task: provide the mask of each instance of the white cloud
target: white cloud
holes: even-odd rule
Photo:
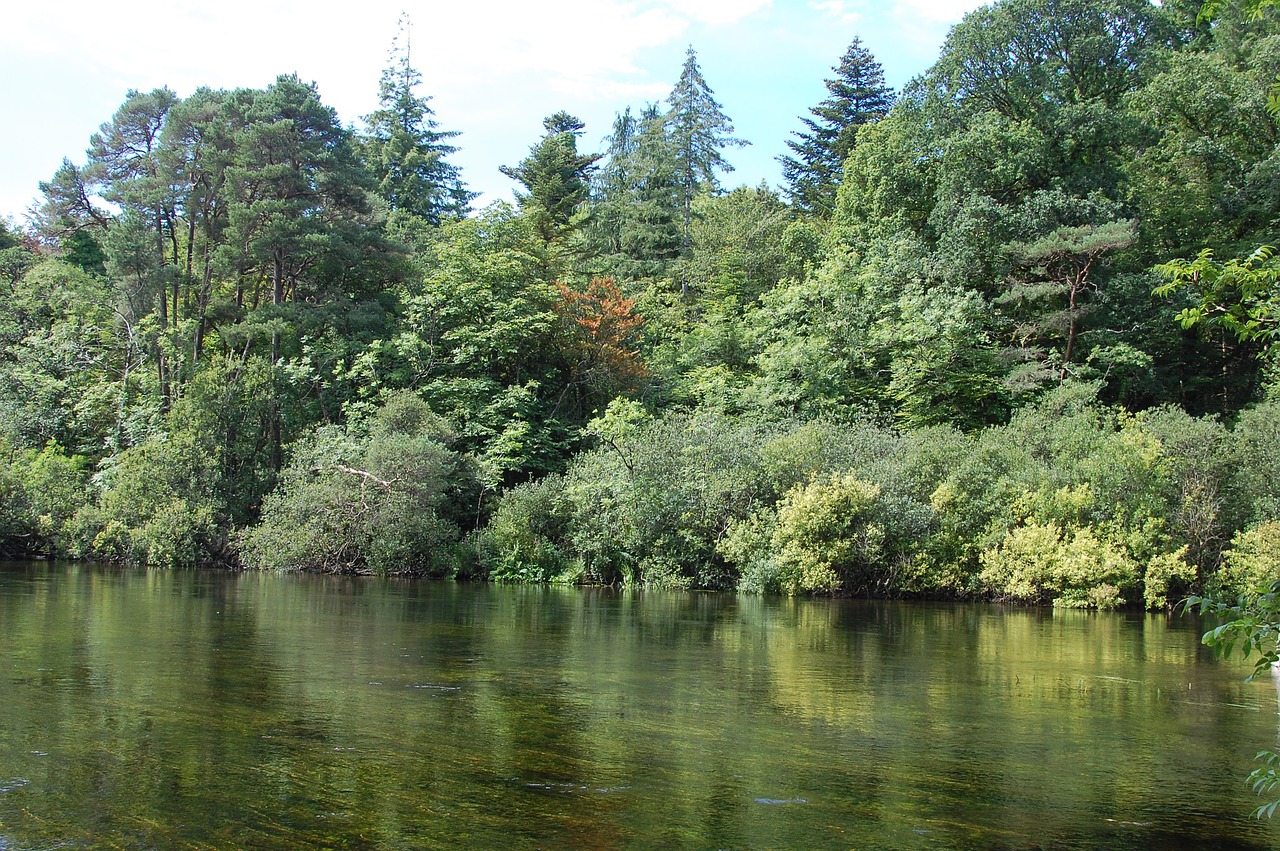
[[[770,168],[769,133],[782,137],[766,101],[787,117],[801,111],[822,73],[788,51],[820,48],[838,57],[836,43],[856,32],[881,39],[885,62],[919,68],[940,41],[946,25],[980,0],[807,0],[407,0],[365,0],[355,5],[323,6],[299,0],[181,0],[158,6],[151,0],[63,0],[57,4],[37,0],[9,4],[0,35],[0,95],[0,112],[15,126],[39,126],[40,134],[0,133],[0,213],[19,213],[64,154],[80,161],[89,135],[122,101],[126,90],[168,85],[183,97],[198,87],[262,87],[288,71],[317,82],[324,101],[336,108],[343,122],[354,123],[374,108],[378,81],[402,10],[412,17],[412,57],[443,128],[462,131],[456,160],[472,187],[492,197],[508,192],[496,164],[517,162],[540,133],[542,117],[564,108],[587,121],[589,145],[605,134],[615,111],[663,99],[675,80],[685,44],[695,43],[714,76],[713,84],[725,102],[748,103],[761,117],[754,150]],[[760,75],[765,66],[778,69],[767,80]],[[798,92],[793,103],[785,102],[788,87]]]
[[[372,93],[402,8],[413,17],[414,60],[431,87],[496,90],[507,77],[536,77],[550,88],[586,95],[607,94],[643,75],[635,59],[644,50],[682,39],[691,22],[730,22],[766,5],[769,0],[701,0],[691,3],[662,0],[640,4],[606,0],[552,0],[548,2],[484,2],[440,3],[433,0],[367,0],[326,13],[309,3],[227,0],[211,7],[178,3],[157,10],[153,3],[73,0],[58,4],[20,3],[0,30],[0,47],[48,61],[86,65],[135,89],[165,82],[184,91],[202,83],[221,87],[266,85],[279,73],[294,71],[320,80],[326,96],[360,87]]]
[[[859,25],[887,17],[895,21],[895,26],[907,26],[906,33],[917,34],[922,38],[943,26],[954,24],[968,12],[983,5],[986,0],[895,0],[891,3],[873,3],[869,0],[810,0],[809,7],[826,14],[844,23]]]
[[[967,13],[986,4],[986,0],[898,0],[895,4],[895,16],[902,20],[911,20],[927,22],[931,24],[950,24],[956,22]]]
[[[701,24],[724,25],[738,22],[772,5],[772,0],[667,0],[667,5]]]
[[[527,142],[539,133],[541,117],[560,108],[585,111],[596,105],[661,99],[672,81],[655,79],[640,63],[647,50],[684,42],[694,24],[737,20],[767,5],[768,0],[640,0],[544,0],[540,2],[378,0],[328,7],[291,0],[222,0],[215,5],[179,0],[159,8],[149,0],[65,0],[61,3],[31,2],[13,3],[0,30],[0,76],[13,81],[32,73],[57,96],[47,107],[63,122],[79,108],[91,114],[67,127],[63,138],[45,140],[76,160],[90,133],[122,100],[126,90],[169,86],[183,97],[199,86],[225,88],[266,86],[280,73],[295,72],[318,83],[324,101],[335,107],[344,122],[355,122],[374,107],[377,83],[402,10],[412,17],[412,58],[444,126],[466,130],[463,146],[513,135]],[[0,114],[23,114],[47,126],[55,116],[33,116],[30,95],[0,88]],[[25,195],[52,170],[43,160],[21,179]],[[12,168],[25,141],[0,139],[0,154]],[[27,203],[14,204],[7,188],[0,210],[14,211]]]
[[[809,0],[808,7],[836,22],[850,33],[862,36],[865,45],[874,52],[895,84],[901,86],[933,62],[951,27],[967,13],[983,5],[985,0],[835,0]]]
[[[857,9],[852,8],[850,3],[845,0],[816,0],[809,3],[809,7],[835,18],[843,24],[852,25],[859,25],[864,17]]]

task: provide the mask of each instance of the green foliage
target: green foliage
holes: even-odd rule
[[[1167,553],[1154,556],[1147,565],[1143,578],[1144,606],[1149,610],[1163,610],[1171,608],[1178,600],[1185,598],[1187,589],[1193,587],[1196,577],[1196,570],[1185,562],[1185,548],[1175,553]]]
[[[695,51],[689,46],[678,81],[667,99],[669,110],[664,118],[674,151],[677,180],[681,191],[684,209],[688,211],[693,197],[703,188],[718,189],[717,171],[733,171],[732,167],[724,158],[722,152],[725,147],[746,146],[748,142],[732,137],[733,127],[731,120],[726,116],[702,74]]]
[[[33,533],[30,508],[27,501],[27,492],[21,477],[20,471],[16,471],[11,464],[0,466],[0,551],[7,557],[26,554],[29,548],[30,539]]]
[[[996,548],[983,552],[981,559],[983,569],[979,578],[995,594],[1024,602],[1041,603],[1048,601],[1060,607],[1112,609],[1122,605],[1139,578],[1136,566],[1125,553],[1100,540],[1086,528],[1067,534],[1056,526],[1031,523],[1010,531]]]
[[[1280,478],[1274,474],[1280,467],[1280,406],[1271,401],[1242,411],[1236,421],[1232,430],[1234,453],[1228,458],[1227,481],[1224,485],[1224,493],[1230,494],[1234,507],[1234,521],[1239,526],[1253,525],[1272,520],[1280,520]]]
[[[68,456],[62,448],[52,442],[39,450],[18,450],[0,438],[0,553],[6,557],[65,556],[71,548],[71,518],[88,499],[88,472],[86,459],[80,456]]]
[[[785,278],[803,275],[803,267],[798,268],[784,241],[790,218],[787,208],[774,192],[763,187],[755,189],[742,187],[722,196],[702,196],[694,202],[690,255],[681,268],[691,293],[713,306],[750,305]]]
[[[923,499],[938,471],[949,434],[910,441],[876,426],[789,422],[767,426],[706,408],[690,415],[653,419],[635,403],[617,401],[589,429],[603,443],[599,449],[580,456],[563,477],[505,493],[492,521],[512,550],[505,576],[539,570],[545,575],[581,574],[588,582],[726,588],[774,592],[923,592],[927,586],[907,577],[920,540],[928,534],[931,513]],[[882,536],[875,548],[847,543],[868,529],[820,529],[857,489],[840,476],[875,490],[873,524]],[[859,558],[828,565],[836,579],[823,583],[819,537],[828,533]],[[811,501],[830,503],[825,521],[806,503],[780,520],[779,504],[789,492],[798,505],[806,485],[816,482]],[[520,516],[535,533],[521,536],[512,519]]]
[[[1221,599],[1231,599],[1257,593],[1270,587],[1280,579],[1280,521],[1268,521],[1248,529],[1237,532],[1231,541],[1231,548],[1224,552],[1222,566],[1213,577],[1206,592]]]
[[[543,247],[530,219],[503,205],[493,205],[475,217],[445,224],[434,247],[434,263],[423,279],[403,292],[403,315],[395,339],[371,352],[363,368],[377,382],[414,389],[457,428],[458,450],[475,455],[482,467],[484,484],[489,491],[516,484],[534,474],[560,470],[583,414],[563,404],[572,372],[565,359],[564,326],[557,310],[562,296],[548,276]]]
[[[44,552],[59,555],[66,553],[70,545],[68,525],[78,510],[88,499],[89,472],[83,456],[69,456],[55,444],[49,444],[37,453],[29,453],[18,467],[23,483],[28,495],[27,500],[34,523],[36,539]]]
[[[220,471],[217,457],[192,432],[180,430],[168,435],[162,434],[119,454],[98,478],[102,491],[97,504],[82,506],[71,524],[74,532],[73,552],[82,555],[161,567],[186,567],[198,564],[226,563],[229,557],[225,509],[217,500]]]
[[[817,120],[802,118],[807,131],[794,133],[798,138],[786,142],[797,157],[779,157],[792,202],[798,209],[827,216],[832,212],[844,162],[855,147],[859,127],[881,119],[894,103],[894,93],[885,83],[882,67],[856,35],[835,69],[837,77],[824,81],[830,96],[809,111]]]
[[[930,545],[936,557],[953,564],[967,589],[991,592],[1016,579],[1016,598],[1038,600],[1059,597],[1073,605],[1086,604],[1088,588],[1106,584],[1114,588],[1098,600],[1133,599],[1134,586],[1148,564],[1154,583],[1149,600],[1156,603],[1163,592],[1158,585],[1173,580],[1194,584],[1195,576],[1164,558],[1183,550],[1189,528],[1203,529],[1206,549],[1218,522],[1215,505],[1198,478],[1177,463],[1181,447],[1163,443],[1160,434],[1172,442],[1177,433],[1172,425],[1149,426],[1144,420],[1109,412],[1090,401],[1097,387],[1067,385],[1046,396],[1038,406],[1022,409],[1006,427],[988,429],[942,478],[930,499],[939,516],[940,534]],[[1030,573],[1021,574],[1018,559],[1026,557]]]
[[[106,388],[104,378],[116,371],[127,371],[132,352],[119,350],[113,313],[102,303],[111,296],[101,281],[59,260],[36,261],[34,257],[14,270],[4,311],[0,313],[0,379],[0,430],[16,447],[39,448],[52,441],[76,451],[91,452],[100,447],[104,432],[109,432],[118,415],[116,394],[126,382]]]
[[[1018,330],[1018,346],[1027,349],[1033,334],[1044,338],[1046,329],[1054,328],[1062,338],[1060,379],[1071,371],[1083,320],[1089,311],[1088,296],[1099,288],[1094,278],[1106,255],[1130,246],[1135,238],[1135,223],[1129,220],[1057,228],[1048,234],[1031,242],[1014,242],[1007,247],[1016,267],[1023,271],[1001,302],[1032,303],[1034,319],[1023,318]]]
[[[1269,175],[1274,173],[1277,137],[1274,122],[1266,115],[1266,75],[1273,72],[1242,66],[1224,51],[1211,53],[1185,51],[1167,57],[1159,74],[1129,97],[1128,106],[1155,135],[1154,142],[1141,146],[1128,166],[1143,227],[1166,255],[1189,255],[1205,245],[1222,247],[1253,236],[1262,241],[1270,222],[1273,197]],[[1266,65],[1260,56],[1246,60],[1249,64]]]
[[[852,474],[836,474],[825,480],[816,480],[788,492],[778,504],[776,522],[771,537],[779,567],[779,585],[787,593],[831,592],[839,588],[862,591],[873,588],[873,573],[884,559],[886,531],[878,522],[877,504],[881,491],[877,485],[862,481]]]
[[[789,488],[827,464],[825,447],[811,445],[802,453],[791,453],[782,444],[796,449],[795,430],[774,428],[710,410],[652,420],[632,403],[616,402],[590,429],[602,442],[601,448],[579,456],[564,476],[562,512],[569,516],[555,545],[567,560],[581,564],[587,578],[605,583],[732,588],[738,584],[736,568],[720,546],[731,529],[760,508],[771,505]]]
[[[1251,772],[1248,779],[1254,792],[1261,797],[1267,795],[1280,786],[1280,755],[1266,750],[1257,752],[1255,759],[1264,763],[1263,767],[1258,768]],[[1260,806],[1253,812],[1256,818],[1272,818],[1280,804],[1280,800],[1273,800]]]
[[[441,514],[458,470],[457,456],[436,439],[440,422],[423,403],[400,395],[383,408],[372,432],[365,436],[330,427],[322,427],[293,446],[289,464],[282,473],[280,484],[265,501],[260,524],[244,533],[239,542],[241,557],[247,565],[261,569],[348,572],[447,574],[455,567],[452,545],[459,539],[459,529]]]
[[[1084,0],[1004,0],[970,13],[950,33],[934,72],[945,96],[967,110],[992,110],[1016,120],[1057,121],[1062,111],[1094,101],[1114,106],[1125,93],[1138,85],[1144,55],[1169,37],[1153,7],[1138,0],[1110,0],[1101,3]],[[1064,138],[1066,145],[1077,140]]]
[[[919,243],[905,239],[878,241],[861,256],[850,252],[832,252],[803,280],[789,280],[768,291],[743,321],[758,349],[753,359],[758,371],[751,394],[753,403],[766,410],[779,408],[805,415],[846,417],[859,407],[895,412],[907,426],[925,426],[949,422],[971,429],[1005,418],[1009,394],[1001,383],[998,350],[990,335],[990,308],[977,292],[930,281]]]
[[[1215,261],[1212,249],[1203,249],[1194,260],[1176,259],[1157,268],[1168,281],[1155,290],[1156,295],[1169,296],[1180,288],[1194,287],[1198,294],[1199,304],[1182,309],[1176,317],[1186,329],[1204,321],[1221,326],[1242,340],[1259,343],[1264,357],[1274,357],[1280,350],[1280,297],[1277,293],[1277,283],[1280,267],[1270,246],[1261,246],[1245,258],[1231,258],[1224,262]]]
[[[489,578],[498,581],[531,582],[550,582],[564,576],[570,567],[570,560],[563,551],[572,517],[572,506],[567,497],[564,477],[551,475],[535,481],[523,484],[505,493],[486,530],[495,548],[495,560],[490,569]]]
[[[907,288],[872,327],[871,338],[889,364],[891,379],[886,389],[904,424],[912,428],[950,423],[968,429],[1003,420],[1008,404],[1008,391],[998,378],[999,368],[994,347],[987,343],[987,322],[983,300],[977,293],[940,286],[929,289]]]
[[[776,523],[776,514],[767,510],[753,514],[744,520],[731,525],[718,545],[718,552],[739,569],[738,591],[754,594],[796,594],[800,589],[784,584],[784,567],[779,564],[774,546],[773,534]]]
[[[1197,580],[1206,577],[1219,567],[1223,545],[1229,536],[1228,530],[1240,522],[1244,509],[1238,501],[1226,499],[1237,490],[1231,486],[1238,452],[1233,449],[1233,436],[1213,418],[1194,418],[1175,408],[1162,408],[1146,412],[1140,418],[1141,429],[1159,442],[1160,457],[1158,469],[1163,485],[1167,531],[1171,538],[1186,545],[1185,561],[1195,569]]]

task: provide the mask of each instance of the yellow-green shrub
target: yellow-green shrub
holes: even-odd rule
[[[880,486],[863,481],[851,473],[837,474],[825,479],[817,479],[789,491],[779,504],[772,539],[779,567],[781,589],[789,593],[808,592],[830,592],[842,588],[854,591],[864,590],[873,584],[876,570],[884,561],[885,528],[876,522]]]
[[[1057,526],[1031,523],[1011,530],[999,545],[982,553],[980,578],[990,592],[998,596],[1033,603],[1051,601],[1057,607],[1115,609],[1124,603],[1124,594],[1137,583],[1137,567],[1125,552],[1098,538],[1088,528],[1065,532]]]
[[[1268,521],[1236,534],[1232,541],[1232,547],[1224,553],[1223,564],[1209,582],[1211,596],[1231,597],[1268,588],[1271,584],[1280,579],[1280,521]]]

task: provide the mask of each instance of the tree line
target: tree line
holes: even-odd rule
[[[583,122],[564,110],[548,117],[524,159],[501,170],[517,184],[516,201],[478,210],[452,157],[458,133],[440,128],[403,37],[394,44],[375,110],[358,131],[343,127],[313,85],[287,74],[262,89],[133,92],[90,140],[86,162],[63,161],[26,226],[0,230],[0,444],[0,548],[9,555],[77,556],[158,565],[198,564],[811,593],[985,597],[1078,606],[1161,605],[1193,591],[1238,592],[1263,581],[1280,548],[1280,426],[1275,366],[1276,264],[1266,244],[1275,225],[1280,137],[1268,93],[1280,69],[1280,27],[1271,16],[1141,0],[997,0],[954,27],[933,67],[896,93],[873,55],[855,37],[781,157],[784,187],[723,187],[739,137],[690,49],[666,100],[619,111],[601,152],[582,151]]]

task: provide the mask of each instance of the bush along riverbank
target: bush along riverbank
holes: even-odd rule
[[[456,450],[456,435],[422,402],[409,394],[396,397],[358,425],[319,428],[293,446],[278,485],[266,496],[258,524],[228,528],[215,468],[179,436],[114,469],[98,502],[78,504],[90,491],[87,470],[54,451],[13,453],[4,480],[7,529],[29,529],[9,541],[40,541],[54,554],[163,565],[222,563],[258,569],[416,574],[513,582],[591,583],[783,593],[993,599],[1086,608],[1165,607],[1195,590],[1229,597],[1272,581],[1280,544],[1280,408],[1265,404],[1243,411],[1232,425],[1165,407],[1134,414],[1094,401],[1095,385],[1066,385],[1016,413],[1009,423],[966,434],[945,426],[902,431],[867,419],[762,422],[709,409],[653,416],[637,403],[618,401],[588,426],[588,445],[564,470],[490,494],[475,460]]]

